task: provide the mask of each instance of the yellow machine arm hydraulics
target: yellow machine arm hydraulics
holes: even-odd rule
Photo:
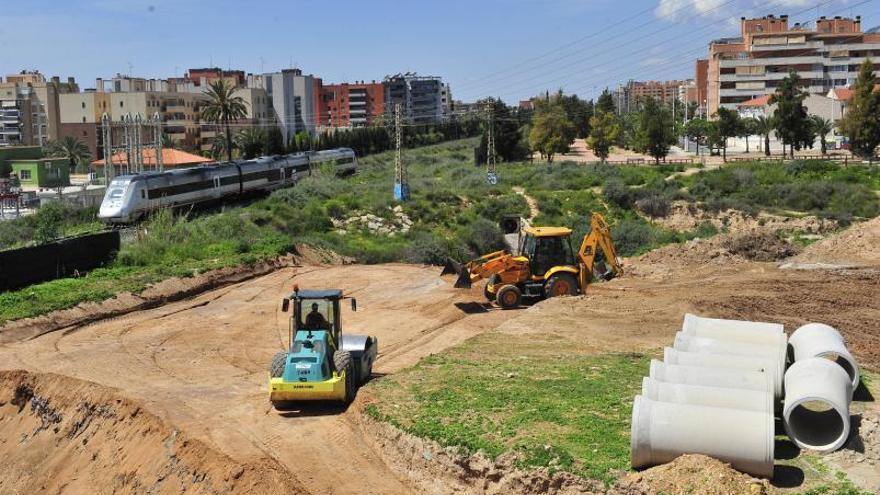
[[[578,281],[582,292],[584,292],[591,279],[597,248],[602,249],[606,262],[610,265],[611,271],[604,277],[609,279],[623,274],[623,268],[618,258],[611,238],[609,226],[602,215],[594,212],[591,217],[591,232],[584,237],[578,252],[578,260],[580,264]]]

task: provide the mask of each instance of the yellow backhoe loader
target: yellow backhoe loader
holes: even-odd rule
[[[496,301],[502,309],[512,309],[518,307],[524,298],[538,300],[550,297],[583,293],[594,277],[607,280],[623,274],[623,269],[615,251],[609,227],[601,214],[593,213],[591,217],[591,231],[583,239],[577,252],[573,252],[570,240],[572,230],[565,227],[526,227],[520,230],[518,254],[502,251],[493,252],[466,263],[459,263],[449,258],[442,274],[456,273],[458,277],[454,286],[458,288],[470,288],[473,283],[482,279],[488,279],[484,292],[487,299]],[[603,252],[606,269],[594,273],[597,252],[600,248]]]

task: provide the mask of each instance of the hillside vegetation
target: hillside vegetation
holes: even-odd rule
[[[739,164],[679,177],[683,165],[639,166],[584,165],[564,162],[547,167],[544,163],[514,162],[499,165],[499,185],[486,184],[484,168],[472,165],[473,150],[479,140],[472,138],[405,151],[413,199],[400,205],[392,200],[394,153],[379,153],[362,159],[358,175],[343,179],[326,173],[307,178],[293,188],[280,190],[247,206],[228,206],[220,211],[195,215],[160,212],[141,225],[135,240],[125,244],[115,263],[81,278],[57,280],[0,295],[0,321],[32,316],[90,301],[103,300],[121,291],[138,291],[156,281],[173,276],[189,276],[215,268],[254,263],[289,252],[297,242],[331,249],[363,263],[404,262],[439,264],[448,256],[463,260],[504,246],[498,223],[503,214],[529,214],[525,198],[512,189],[518,186],[537,200],[540,211],[536,224],[570,226],[578,239],[588,230],[590,212],[602,212],[610,222],[619,254],[630,257],[666,244],[714,235],[718,230],[707,223],[689,231],[673,231],[647,219],[665,216],[673,199],[695,200],[711,210],[732,207],[748,212],[767,210],[794,215],[811,213],[847,221],[877,215],[880,205],[876,191],[880,186],[878,170],[819,161],[778,164]],[[11,246],[59,233],[74,233],[94,229],[93,213],[51,207],[30,218],[0,223],[0,246]]]

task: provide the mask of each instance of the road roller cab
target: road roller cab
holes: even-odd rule
[[[340,401],[347,403],[353,400],[358,387],[369,379],[378,349],[377,339],[369,336],[342,334],[340,302],[345,298],[341,290],[300,290],[296,286],[293,293],[282,301],[282,312],[292,312],[289,322],[288,349],[275,355],[271,364],[269,381],[270,399],[275,407],[287,406],[289,402],[320,400]],[[357,307],[356,300],[349,297],[353,312]]]

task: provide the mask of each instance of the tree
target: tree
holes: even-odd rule
[[[75,170],[81,173],[88,172],[91,155],[88,146],[75,137],[69,136],[65,136],[60,141],[56,141],[50,144],[48,148],[51,155],[68,159],[70,168]]]
[[[251,127],[243,130],[238,133],[235,138],[235,145],[241,151],[243,159],[251,159],[261,155],[264,151],[264,145],[265,139],[264,132],[258,128]]]
[[[168,134],[163,133],[161,137],[161,142],[162,148],[173,149],[179,149],[180,145],[179,141],[175,139]]]
[[[225,149],[228,161],[232,160],[233,141],[230,124],[247,116],[247,104],[241,96],[234,96],[235,87],[224,79],[219,79],[209,84],[209,88],[205,92],[209,100],[204,104],[201,111],[201,117],[210,122],[223,125],[226,138]]]
[[[548,165],[552,163],[553,155],[567,152],[575,136],[574,126],[569,121],[562,106],[555,102],[545,102],[537,105],[533,119],[532,126],[529,136],[529,144],[532,150],[537,151],[547,158]]]
[[[806,109],[802,103],[808,94],[800,86],[800,77],[793,69],[786,78],[782,79],[775,93],[770,97],[769,104],[776,104],[777,106],[774,117],[776,135],[782,140],[783,144],[789,145],[792,159],[794,155],[795,148],[800,149],[805,143],[810,124]]]
[[[853,89],[853,96],[846,113],[839,123],[840,130],[848,138],[851,150],[855,155],[865,158],[873,157],[875,150],[880,143],[880,94],[875,89],[878,80],[873,72],[873,62],[867,58],[860,67],[860,72]]]
[[[210,157],[215,160],[219,160],[226,152],[227,147],[227,143],[226,138],[222,135],[218,134],[212,138],[211,142]]]
[[[770,156],[770,133],[773,132],[775,125],[772,118],[764,116],[760,116],[754,119],[754,129],[755,133],[763,137],[764,145],[764,150],[765,156]]]
[[[646,98],[643,103],[643,107],[639,115],[636,141],[640,150],[644,151],[655,159],[655,163],[659,164],[661,158],[665,158],[668,154],[670,146],[675,142],[675,135],[673,127],[673,122],[670,110],[662,106],[653,98]]]
[[[612,95],[606,87],[601,94],[597,100],[595,106],[595,111],[597,114],[604,113],[611,113],[613,114],[617,112],[616,104]]]
[[[834,130],[834,124],[831,120],[823,118],[823,117],[815,115],[811,117],[813,130],[818,136],[820,140],[821,152],[824,156],[827,152],[827,142],[826,137]]]
[[[746,153],[750,153],[749,139],[752,135],[756,134],[756,120],[750,116],[746,118],[740,119],[740,123],[738,131],[737,136],[745,138],[746,146]]]
[[[281,155],[286,153],[286,149],[282,132],[278,127],[270,127],[264,134],[265,141],[263,147],[263,152],[268,155]]]
[[[694,118],[687,122],[684,128],[684,134],[690,139],[694,141],[697,145],[697,157],[700,153],[700,145],[706,145],[709,132],[709,124],[705,119],[699,118]]]
[[[575,134],[577,138],[585,138],[589,135],[590,127],[590,118],[593,114],[594,109],[591,101],[582,100],[576,95],[565,96],[560,89],[556,99],[563,107],[570,122],[572,122],[575,128]]]
[[[726,157],[727,139],[737,135],[741,125],[739,117],[735,111],[721,106],[716,113],[717,119],[717,133],[722,149],[723,159],[726,163]]]
[[[611,148],[618,138],[619,128],[616,117],[613,113],[607,112],[593,116],[590,120],[590,133],[586,141],[587,147],[591,149],[598,158],[604,163],[608,157]]]
[[[521,140],[520,125],[508,106],[502,100],[489,98],[478,102],[480,108],[490,107],[492,112],[496,156],[504,161],[512,161],[521,160],[527,157],[528,150]],[[485,119],[481,119],[482,133],[478,153],[481,163],[485,163],[487,154],[488,140],[488,132]]]

